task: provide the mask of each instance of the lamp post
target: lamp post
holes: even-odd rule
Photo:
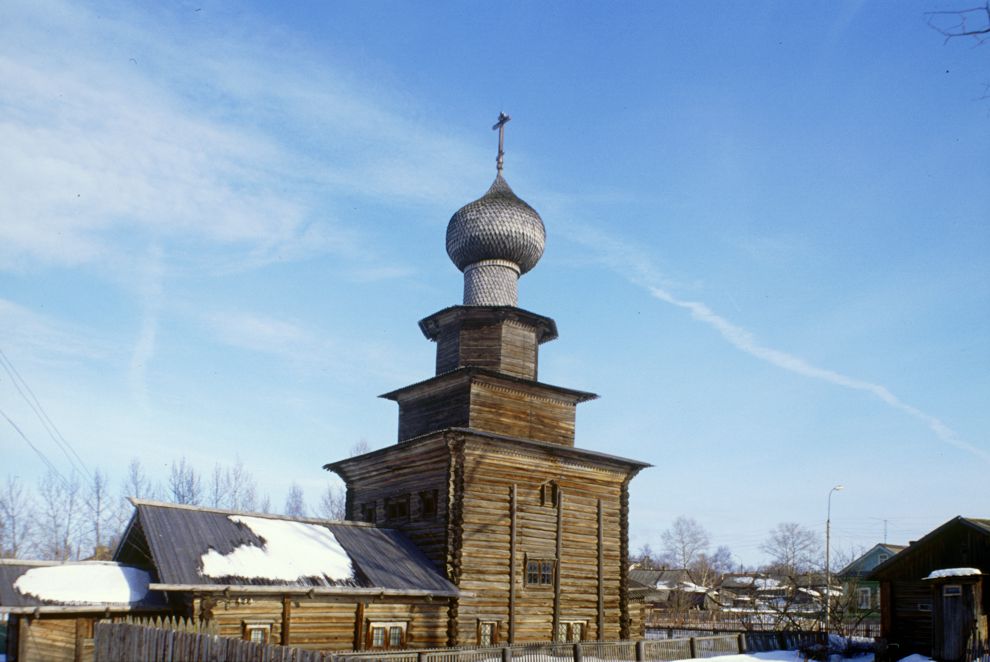
[[[825,593],[826,597],[825,604],[825,632],[827,637],[830,632],[831,577],[830,570],[830,520],[831,498],[833,493],[844,489],[842,484],[833,487],[828,493],[827,506],[826,535],[825,566],[826,582]]]

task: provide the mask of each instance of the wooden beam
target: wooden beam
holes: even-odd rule
[[[597,638],[600,642],[604,640],[605,617],[604,596],[605,589],[604,574],[604,525],[603,502],[600,497],[597,501],[597,580]]]
[[[86,623],[87,619],[77,617],[75,620],[75,635],[74,658],[74,662],[82,662],[83,658],[83,642],[86,637]]]
[[[291,619],[292,601],[289,595],[283,595],[282,602],[282,617],[280,641],[282,646],[288,646],[290,641]]]
[[[363,602],[358,602],[355,611],[355,630],[353,650],[363,650],[365,638],[364,629],[364,618],[365,606]]]
[[[562,562],[563,540],[563,523],[564,493],[562,489],[558,487],[557,496],[556,560],[555,566],[554,581],[553,614],[551,640],[557,641],[561,616],[561,582]]]
[[[515,644],[515,595],[517,564],[516,548],[517,544],[517,484],[512,484],[510,488],[510,551],[509,593],[508,614],[508,644]]]

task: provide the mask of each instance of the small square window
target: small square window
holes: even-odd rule
[[[376,509],[375,502],[362,504],[361,511],[361,520],[365,522],[372,523],[376,523]]]
[[[483,621],[479,623],[478,638],[478,646],[494,646],[498,641],[498,622],[492,621]]]
[[[943,587],[943,596],[948,597],[960,597],[962,594],[962,586],[959,584],[948,584]]]
[[[268,643],[270,639],[271,627],[271,623],[243,623],[243,639],[257,643]]]
[[[393,521],[396,520],[407,519],[409,515],[409,495],[403,495],[396,497],[391,497],[387,498],[385,503],[386,515],[387,520]]]
[[[549,586],[554,584],[554,576],[556,561],[547,559],[527,559],[526,564],[526,584],[536,586]]]
[[[406,640],[406,628],[407,624],[404,622],[370,622],[369,625],[367,642],[369,648],[376,649],[399,649],[405,646]]]
[[[437,515],[437,490],[427,490],[419,493],[420,509],[420,519],[434,519]]]

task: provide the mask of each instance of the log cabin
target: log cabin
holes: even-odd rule
[[[540,215],[512,191],[502,174],[501,134],[507,119],[499,118],[500,148],[496,179],[485,195],[461,208],[451,217],[446,234],[446,251],[465,279],[463,304],[448,307],[419,321],[420,331],[436,345],[435,376],[380,396],[398,403],[398,433],[395,445],[325,465],[346,483],[346,518],[399,530],[414,542],[460,593],[451,599],[447,619],[446,645],[487,645],[505,642],[627,639],[642,635],[641,609],[630,602],[627,576],[629,483],[647,463],[575,447],[576,406],[598,396],[538,381],[539,347],[558,336],[553,319],[518,307],[518,280],[542,257],[546,231]]]
[[[990,573],[990,519],[956,517],[914,542],[874,569],[867,578],[880,584],[881,635],[891,652],[891,660],[915,653],[941,660],[972,659],[973,647],[988,650],[988,606],[990,602],[990,584],[984,577]]]
[[[168,609],[162,594],[150,589],[150,574],[137,568],[109,562],[91,562],[61,563],[49,561],[16,560],[0,559],[0,613],[7,618],[7,634],[5,654],[7,662],[75,662],[92,658],[93,624],[98,621],[115,621],[132,614],[157,615],[167,613]]]
[[[325,651],[443,646],[446,641],[446,616],[450,601],[459,591],[439,573],[433,564],[400,532],[359,522],[342,522],[230,511],[133,499],[135,510],[115,554],[115,560],[148,570],[153,578],[150,588],[167,596],[171,614],[211,623],[219,636]]]

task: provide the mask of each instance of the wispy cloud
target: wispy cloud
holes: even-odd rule
[[[601,262],[650,294],[653,298],[688,312],[696,320],[714,329],[731,345],[751,356],[789,372],[844,388],[869,394],[896,410],[908,415],[926,425],[940,441],[990,462],[990,452],[963,440],[945,423],[937,417],[903,401],[882,385],[817,366],[805,359],[763,344],[749,331],[714,311],[706,303],[682,299],[672,294],[652,260],[643,250],[588,226],[573,224],[573,238],[595,250]]]
[[[108,341],[100,339],[96,334],[86,329],[57,320],[31,310],[14,302],[0,298],[0,326],[3,330],[3,338],[0,342],[5,350],[11,352],[14,347],[19,354],[29,354],[34,361],[54,364],[64,360],[83,359],[104,359],[113,354],[113,347]]]
[[[163,251],[158,245],[152,247],[145,261],[144,273],[140,287],[143,309],[140,330],[130,358],[128,378],[132,395],[146,413],[151,409],[147,390],[147,371],[155,353],[159,319],[163,301],[164,280]]]
[[[409,107],[388,97],[392,93],[366,81],[356,81],[284,43],[275,54],[264,42],[275,37],[262,25],[228,25],[247,18],[223,16],[223,28],[205,12],[195,14],[195,26],[180,8],[149,10],[149,15],[95,12],[55,0],[5,5],[0,16],[0,103],[5,109],[0,121],[0,197],[5,201],[0,233],[0,269],[28,269],[34,264],[75,266],[128,261],[134,246],[153,241],[180,246],[184,261],[171,266],[229,271],[329,253],[345,259],[359,272],[381,261],[345,202],[355,196],[373,197],[377,204],[436,204],[468,177],[459,164],[482,160],[464,157],[472,149],[463,141],[442,134],[396,109]]]

